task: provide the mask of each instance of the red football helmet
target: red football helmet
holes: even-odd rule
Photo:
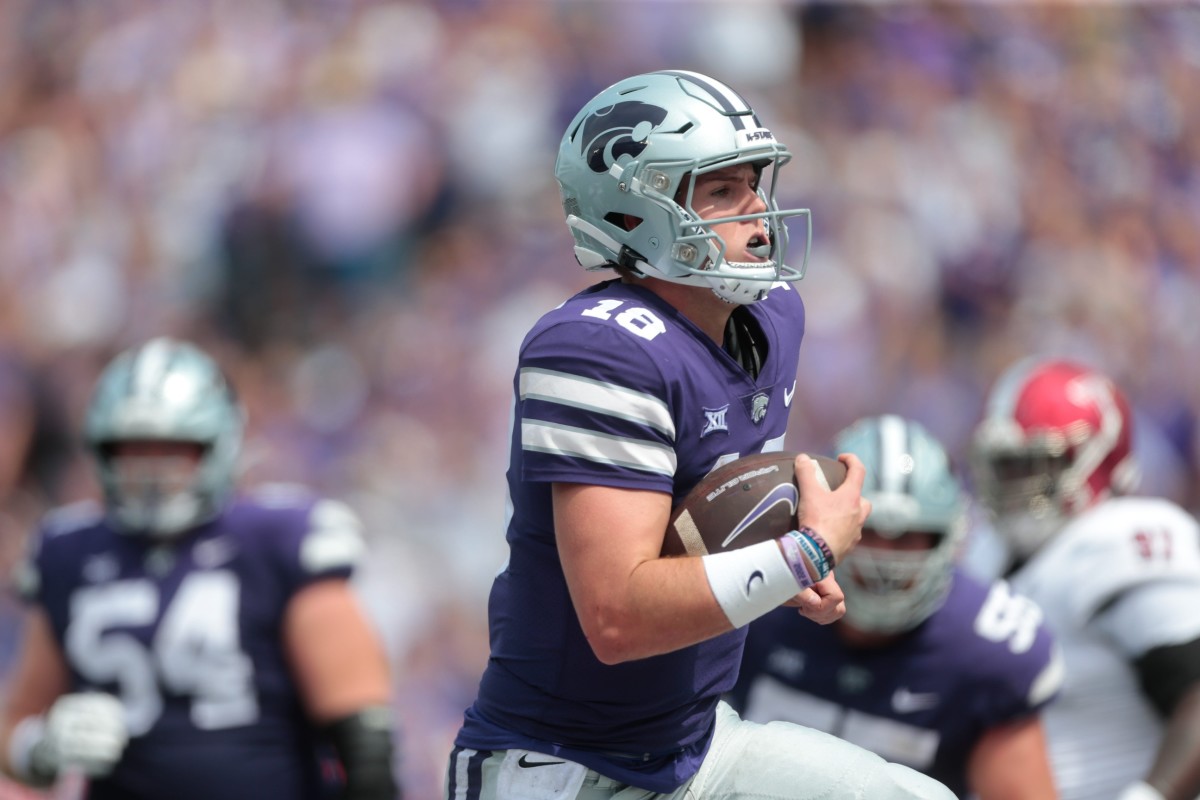
[[[1021,361],[1002,375],[990,394],[985,417],[976,430],[972,462],[980,497],[993,512],[998,528],[1020,556],[1027,556],[1043,544],[1068,518],[1112,495],[1130,491],[1136,486],[1138,471],[1131,451],[1132,417],[1128,401],[1108,377],[1092,369],[1064,361]]]

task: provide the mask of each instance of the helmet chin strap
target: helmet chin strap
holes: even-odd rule
[[[612,252],[621,252],[623,246],[608,234],[595,225],[574,214],[570,214],[566,216],[567,227],[578,231],[593,239]],[[574,249],[577,260],[587,270],[605,269],[610,263],[609,259],[599,252],[577,245]]]
[[[718,297],[728,303],[742,305],[756,302],[763,299],[775,284],[778,277],[778,270],[774,261],[755,262],[743,262],[725,261],[726,268],[735,271],[745,271],[752,274],[745,277],[737,275],[731,275],[728,271],[722,274],[704,277]],[[769,277],[759,277],[753,273],[761,274],[766,271],[770,272]]]

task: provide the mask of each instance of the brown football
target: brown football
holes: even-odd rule
[[[662,555],[703,555],[737,549],[781,536],[797,527],[797,511],[801,500],[794,472],[795,452],[773,452],[745,456],[715,469],[703,478],[673,510],[662,549]],[[845,478],[845,466],[834,458],[809,454],[817,461],[830,488],[835,490]]]

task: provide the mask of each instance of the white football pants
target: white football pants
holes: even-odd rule
[[[449,767],[446,785],[446,800],[736,800],[740,798],[759,800],[955,800],[955,795],[941,784],[911,768],[888,762],[871,752],[816,730],[784,722],[761,724],[744,721],[724,702],[718,708],[714,739],[702,767],[691,779],[670,794],[660,794],[616,782],[571,761],[525,769],[517,764],[523,755],[535,759],[561,759],[520,750],[496,751],[482,759],[476,750],[456,749]]]

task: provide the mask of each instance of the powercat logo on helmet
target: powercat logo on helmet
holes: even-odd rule
[[[583,122],[579,136],[581,152],[591,170],[597,173],[607,172],[623,154],[636,158],[646,148],[646,138],[667,116],[667,109],[639,101],[625,101],[597,110]]]
[[[737,132],[741,143],[739,144],[746,145],[764,141],[776,141],[770,130],[763,128],[753,130],[741,131]]]

